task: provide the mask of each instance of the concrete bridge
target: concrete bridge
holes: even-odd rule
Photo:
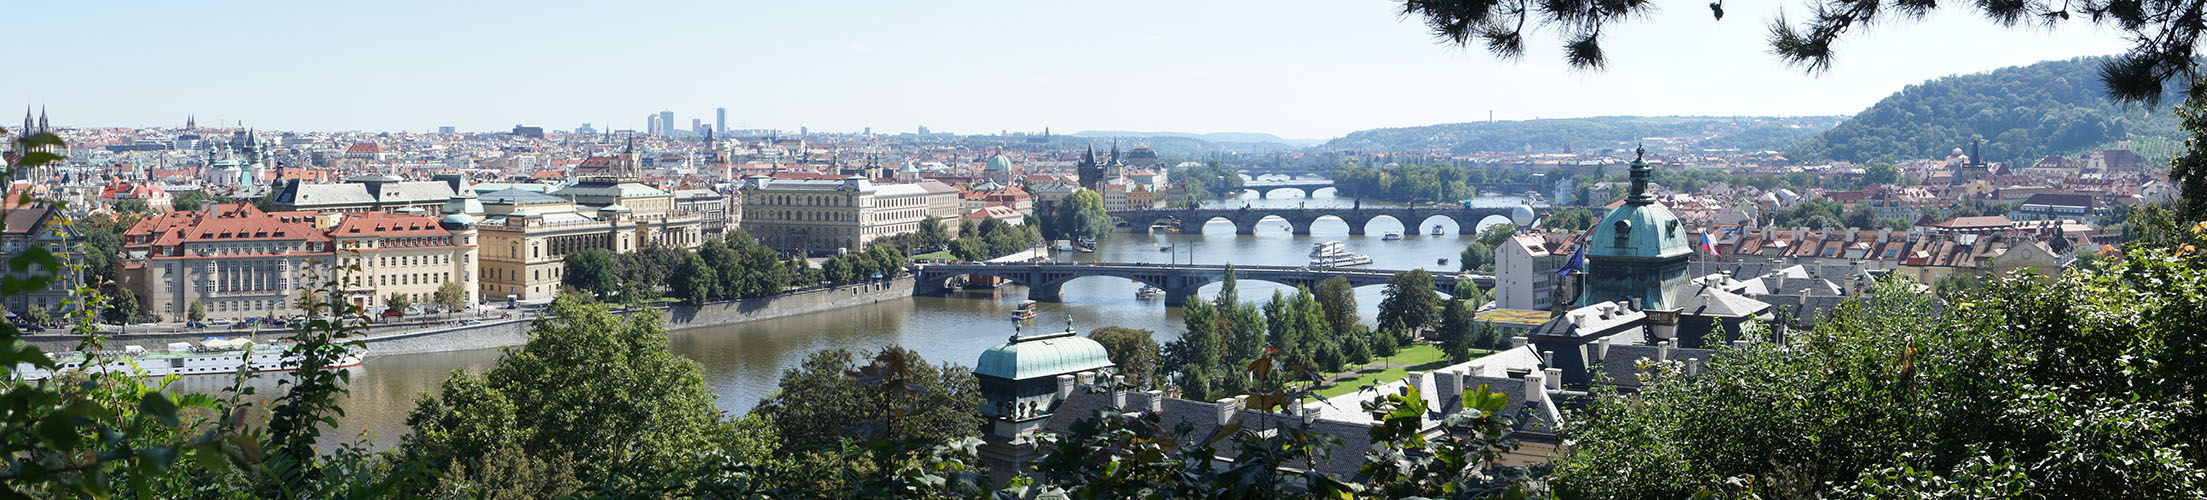
[[[1239,189],[1243,191],[1250,191],[1258,193],[1260,199],[1269,197],[1271,193],[1277,190],[1294,190],[1301,193],[1306,199],[1318,190],[1336,187],[1331,180],[1294,180],[1290,181],[1246,181]]]
[[[1224,280],[1225,265],[1179,265],[1136,263],[950,263],[921,265],[916,269],[917,281],[914,294],[932,294],[944,291],[950,278],[967,275],[995,276],[1028,287],[1030,300],[1060,303],[1063,284],[1084,277],[1107,276],[1127,279],[1165,290],[1165,305],[1179,307],[1206,285]],[[1237,279],[1268,282],[1315,288],[1319,282],[1334,277],[1343,277],[1354,287],[1385,284],[1398,270],[1269,266],[1235,266]],[[1448,293],[1461,279],[1469,279],[1483,288],[1493,288],[1493,276],[1433,273],[1436,289]]]
[[[1296,235],[1308,235],[1312,224],[1322,218],[1332,217],[1345,222],[1351,235],[1366,235],[1366,225],[1373,220],[1382,217],[1394,219],[1403,225],[1407,232],[1423,234],[1429,220],[1438,217],[1453,220],[1463,235],[1473,232],[1480,221],[1491,216],[1511,218],[1516,207],[1447,208],[1393,207],[1389,208],[1273,208],[1133,210],[1113,211],[1108,215],[1125,222],[1134,233],[1148,233],[1153,225],[1163,223],[1177,227],[1182,232],[1200,232],[1203,225],[1214,219],[1226,219],[1235,225],[1237,234],[1253,234],[1257,223],[1267,217],[1278,217],[1287,221]],[[1534,208],[1535,216],[1545,213],[1546,208]]]

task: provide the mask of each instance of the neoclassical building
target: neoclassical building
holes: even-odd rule
[[[479,265],[481,295],[489,301],[548,299],[558,292],[566,254],[597,248],[619,253],[634,252],[650,246],[695,248],[704,244],[703,219],[697,211],[678,208],[673,194],[641,184],[632,176],[592,176],[551,194],[512,189],[480,194],[477,201],[486,213],[477,227],[484,247]]]
[[[878,239],[915,232],[931,217],[944,221],[946,231],[954,231],[959,212],[958,189],[932,180],[907,184],[876,184],[860,175],[841,179],[774,179],[761,174],[748,177],[742,188],[743,216],[741,227],[765,245],[787,254],[827,254],[862,251]]]
[[[186,316],[192,303],[200,303],[209,318],[288,317],[303,313],[298,304],[301,288],[320,285],[312,279],[340,279],[339,290],[352,304],[375,312],[393,292],[405,295],[416,303],[427,303],[436,289],[446,282],[458,283],[463,290],[475,290],[476,241],[472,225],[420,215],[284,212],[262,212],[249,203],[237,202],[199,211],[169,213],[135,223],[123,236],[118,282],[137,296],[142,309],[172,321]],[[360,264],[359,271],[343,271],[341,264]]]

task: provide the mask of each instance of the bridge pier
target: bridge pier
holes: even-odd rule
[[[1063,283],[1045,285],[1028,285],[1028,290],[1027,299],[1039,302],[1063,302],[1062,295],[1062,287]]]
[[[1164,298],[1164,305],[1168,307],[1180,307],[1184,306],[1189,297],[1197,295],[1197,289],[1170,288],[1166,290],[1166,294]]]
[[[1314,223],[1314,220],[1289,220],[1292,230],[1292,234],[1297,235],[1311,235],[1311,227]]]

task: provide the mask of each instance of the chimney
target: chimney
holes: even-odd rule
[[[1323,403],[1314,402],[1312,403],[1302,404],[1298,406],[1301,410],[1302,423],[1308,424],[1314,422],[1320,415]]]
[[[1879,230],[1878,243],[1882,244],[1889,242],[1892,231],[1892,228],[1881,228]]]
[[[1058,400],[1064,400],[1069,398],[1073,392],[1076,386],[1076,376],[1069,374],[1062,374],[1056,377],[1058,384],[1056,398]]]
[[[1148,408],[1151,413],[1162,413],[1162,402],[1164,398],[1164,393],[1159,390],[1146,391]]]
[[[1656,344],[1657,350],[1655,361],[1660,362],[1668,361],[1673,345],[1673,340],[1665,340]]]
[[[1553,366],[1555,363],[1555,355],[1553,350],[1545,350],[1541,352],[1541,358],[1543,366]]]
[[[1112,399],[1112,407],[1122,412],[1126,410],[1126,400],[1127,392],[1124,388],[1124,376],[1113,375],[1110,391]]]
[[[1527,403],[1536,402],[1545,399],[1545,382],[1546,374],[1542,372],[1536,372],[1532,373],[1528,373],[1524,379],[1524,398]]]
[[[1077,374],[1079,386],[1086,387],[1093,385],[1096,380],[1096,374],[1091,371],[1078,372]]]
[[[1216,415],[1216,423],[1223,426],[1228,423],[1236,410],[1236,401],[1232,398],[1224,398],[1215,401]]]
[[[1545,388],[1549,390],[1562,390],[1562,377],[1560,369],[1549,368],[1545,371],[1544,376]]]
[[[1590,364],[1606,359],[1606,355],[1613,339],[1609,337],[1604,337],[1597,340],[1593,347],[1593,350],[1590,357]]]
[[[1854,242],[1859,232],[1859,228],[1849,227],[1845,234],[1845,241],[1850,243]]]
[[[1247,403],[1248,395],[1238,395],[1232,398],[1234,402],[1234,409],[1237,411],[1249,409]]]

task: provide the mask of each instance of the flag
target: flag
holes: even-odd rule
[[[1557,275],[1566,275],[1573,271],[1585,269],[1585,253],[1586,245],[1582,245],[1577,246],[1565,265],[1556,272]]]
[[[1706,232],[1702,234],[1701,248],[1706,251],[1712,256],[1718,257],[1722,257],[1715,247],[1715,241],[1710,233]]]

